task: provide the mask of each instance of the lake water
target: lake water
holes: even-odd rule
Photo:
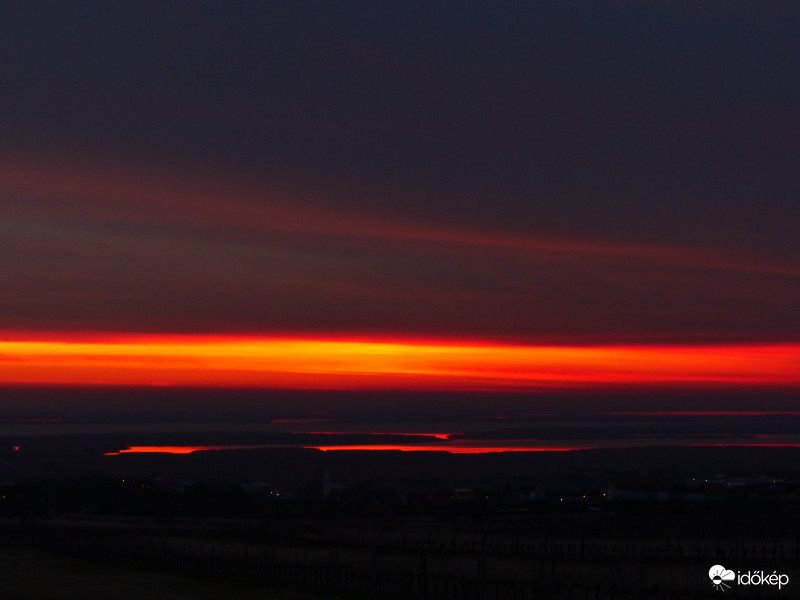
[[[368,450],[435,450],[456,453],[479,453],[503,451],[563,451],[598,448],[640,448],[662,446],[800,446],[800,403],[794,390],[694,390],[524,394],[384,392],[288,392],[284,391],[99,388],[7,388],[0,391],[0,436],[13,441],[17,436],[118,434],[122,450],[185,452],[190,450],[269,447]]]

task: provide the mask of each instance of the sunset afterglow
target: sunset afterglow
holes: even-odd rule
[[[800,384],[800,345],[632,346],[530,346],[491,344],[468,341],[443,342],[281,338],[230,338],[203,336],[139,336],[54,338],[12,338],[0,343],[1,384],[44,384],[163,385],[342,389],[452,389],[501,390],[619,385],[763,385],[790,386]]]
[[[187,2],[11,2],[0,18],[0,481],[4,598],[39,598],[283,598],[705,598],[740,584],[749,568],[786,587],[796,580],[800,447],[800,261],[797,129],[800,10],[788,2],[273,2],[252,0]]]

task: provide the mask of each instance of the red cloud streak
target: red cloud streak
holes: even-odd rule
[[[522,257],[561,261],[568,257],[590,257],[594,260],[620,260],[745,273],[756,273],[794,277],[800,276],[798,264],[753,258],[732,250],[674,245],[638,244],[536,235],[525,236],[512,233],[399,221],[396,216],[370,215],[341,208],[334,210],[320,206],[317,199],[309,202],[306,195],[317,196],[320,190],[298,190],[291,186],[253,182],[236,184],[184,179],[150,170],[145,177],[110,166],[92,169],[22,161],[0,156],[0,191],[34,197],[58,197],[60,202],[25,208],[26,217],[93,219],[114,223],[120,221],[142,224],[183,223],[186,228],[245,230],[256,228],[280,233],[346,237],[352,239],[381,240],[486,249]]]
[[[559,346],[502,345],[472,340],[429,341],[420,339],[270,338],[205,336],[22,334],[5,334],[0,340],[0,384],[130,385],[152,385],[332,389],[526,390],[581,387],[702,385],[723,386],[796,386],[800,384],[800,344],[681,346]]]

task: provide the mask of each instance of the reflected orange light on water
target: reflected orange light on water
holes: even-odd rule
[[[297,446],[277,445],[202,446],[133,446],[113,452],[105,452],[104,456],[118,456],[124,454],[157,453],[185,455],[202,451],[235,450],[248,450],[274,448],[299,448],[326,452],[351,451],[442,452],[453,454],[482,454],[504,452],[567,452],[581,450],[587,450],[605,447],[610,448],[641,448],[641,445],[624,441],[619,441],[608,444],[597,440],[582,445],[562,446],[494,445],[463,445],[458,443],[429,445],[421,444],[374,444]],[[697,443],[684,440],[675,445],[685,447],[727,447],[799,448],[800,443],[792,442],[759,443],[735,441],[723,443],[705,441]]]
[[[560,447],[470,446],[448,445],[388,444],[365,444],[361,445],[305,446],[301,448],[325,451],[427,451],[444,452],[456,454],[473,454],[497,452],[527,452],[536,451],[557,452],[576,450],[585,447]],[[245,446],[133,446],[114,452],[106,452],[104,456],[117,456],[123,454],[150,453],[189,454],[200,451],[227,450],[247,450],[263,448],[286,447],[284,446],[260,445],[249,445]]]
[[[246,450],[273,447],[268,445],[229,445],[227,446],[133,446],[113,452],[107,452],[103,454],[106,456],[115,456],[123,454],[138,453],[156,453],[179,454],[190,454],[199,451],[224,450]]]
[[[190,446],[138,446],[122,449],[115,452],[107,452],[103,455],[110,456],[131,453],[151,453],[188,454],[200,450],[210,450],[215,448],[210,447]]]
[[[341,435],[342,433],[346,433],[350,435],[362,435],[385,436],[406,436],[418,438],[433,438],[443,440],[448,440],[453,433],[422,433],[400,432],[389,432],[345,431],[305,431],[301,432],[293,432],[298,433],[318,435]]]
[[[538,346],[490,344],[464,340],[442,342],[280,338],[231,338],[207,336],[77,336],[43,334],[0,338],[0,384],[50,384],[165,385],[345,389],[523,390],[527,389],[613,385],[800,385],[800,344],[689,346]]]
[[[445,452],[453,454],[481,454],[499,452],[564,452],[582,449],[584,447],[548,447],[478,446],[438,445],[393,444],[381,444],[377,445],[351,445],[329,446],[306,446],[305,449],[314,449],[322,451],[392,451],[417,452],[421,451],[434,452]]]

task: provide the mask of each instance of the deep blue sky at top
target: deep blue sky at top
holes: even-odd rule
[[[607,2],[562,0],[555,2],[3,2],[0,24],[0,329],[472,336],[550,342],[796,340],[800,335],[800,201],[800,35],[800,10],[794,2]]]

